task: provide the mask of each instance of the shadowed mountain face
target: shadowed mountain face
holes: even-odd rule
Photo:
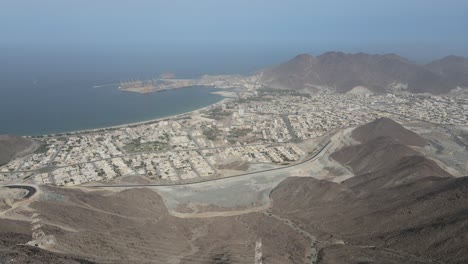
[[[364,186],[351,189],[347,184],[341,184],[308,178],[290,178],[282,182],[271,194],[274,204],[273,213],[290,219],[315,235],[321,243],[321,249],[319,253],[319,263],[429,263],[436,261],[443,263],[468,263],[468,237],[465,235],[468,229],[468,178],[440,178],[426,177],[409,184],[403,184],[396,187],[378,191],[374,190],[365,191]],[[328,191],[327,196],[319,196],[314,193],[322,191],[325,185]],[[352,194],[357,191],[367,194]],[[389,173],[384,177],[392,177]]]
[[[427,140],[426,140],[417,134],[405,128],[401,125],[391,119],[383,117],[364,125],[357,128],[353,130],[352,135],[353,138],[363,143],[368,142],[382,136],[386,137],[390,137],[394,139],[403,145],[423,147],[428,144]]]
[[[380,133],[374,133],[375,138],[358,145],[347,147],[332,154],[332,158],[351,169],[356,176],[341,183],[336,183],[308,178],[290,178],[284,181],[272,191],[271,196],[274,205],[273,212],[290,219],[316,235],[321,242],[320,263],[427,263],[435,261],[446,263],[468,263],[468,237],[465,235],[468,229],[468,178],[454,178],[434,162],[397,140]],[[362,130],[367,124],[355,130]]]
[[[261,79],[264,84],[277,88],[299,89],[315,87],[327,87],[340,92],[346,92],[351,90],[355,87],[363,86],[374,92],[381,92],[392,91],[394,86],[401,84],[409,91],[415,93],[421,93],[426,92],[436,94],[447,93],[457,86],[449,79],[455,76],[459,79],[468,74],[468,70],[464,67],[460,67],[455,63],[445,63],[442,71],[435,71],[436,66],[427,68],[394,54],[380,55],[371,55],[362,53],[354,54],[347,54],[340,52],[329,52],[316,57],[305,54],[299,55],[287,62],[261,72]]]
[[[451,177],[451,175],[437,165],[437,163],[423,156],[418,152],[407,146],[403,145],[393,138],[389,137],[379,137],[366,143],[344,148],[332,154],[331,157],[343,165],[348,167],[357,176],[347,180],[343,183],[357,193],[367,194],[367,193],[411,183],[427,177]]]
[[[357,145],[344,148],[332,154],[331,157],[343,165],[350,168],[355,174],[361,174],[387,168],[389,164],[396,162],[400,159],[405,157],[418,155],[418,152],[407,146],[400,144],[396,139],[389,137],[378,137],[378,138],[371,140],[364,144]]]
[[[448,80],[455,86],[464,87],[468,87],[468,59],[466,58],[455,56],[449,56],[439,60],[437,60],[427,65],[426,68],[427,68],[435,73],[445,77]]]
[[[426,177],[449,177],[453,176],[438,166],[436,162],[423,156],[423,155],[409,146],[425,146],[427,141],[423,138],[392,120],[388,118],[381,118],[374,121],[356,128],[351,133],[352,137],[362,142],[361,144],[346,147],[331,154],[331,157],[343,165],[349,168],[357,177],[351,178],[343,183],[357,192],[364,190],[367,192],[374,190],[380,190],[414,182]]]
[[[31,140],[21,137],[10,135],[0,135],[0,165],[5,164],[16,157],[34,152],[37,148],[39,144]]]

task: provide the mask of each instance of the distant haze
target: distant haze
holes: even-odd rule
[[[50,53],[55,53],[55,57],[69,58],[72,63],[82,57],[92,57],[103,66],[134,63],[135,73],[125,74],[134,76],[139,75],[158,74],[169,71],[181,76],[203,73],[245,73],[278,63],[300,53],[320,54],[326,51],[335,50],[347,52],[396,53],[419,62],[426,62],[452,54],[468,56],[468,35],[465,28],[468,23],[468,1],[458,0],[403,0],[385,1],[377,0],[343,1],[302,0],[298,1],[262,0],[200,0],[196,1],[188,0],[138,0],[134,1],[114,0],[92,0],[74,1],[52,0],[17,0],[0,2],[0,63],[5,64],[5,56],[10,56],[9,61],[31,56],[55,59]]]

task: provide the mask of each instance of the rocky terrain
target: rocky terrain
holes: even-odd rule
[[[38,148],[40,144],[35,141],[30,140],[22,137],[10,135],[0,135],[0,165],[6,164],[11,160],[15,158],[20,156],[29,154],[33,152]]]
[[[410,146],[414,146],[423,147],[427,145],[428,141],[417,134],[405,128],[401,125],[389,118],[382,117],[384,118],[375,119],[377,120],[361,126],[353,130],[352,135],[353,138],[363,143],[366,143],[375,139],[379,137],[388,137],[392,138],[397,141],[401,144]]]
[[[153,190],[138,188],[115,192],[102,190],[43,187],[28,201],[18,202],[10,209],[0,212],[1,219],[0,238],[0,263],[50,263],[89,263],[242,263],[253,262],[257,243],[261,243],[262,255],[265,263],[304,263],[308,247],[307,239],[294,232],[280,221],[260,213],[251,213],[229,217],[213,217],[186,219],[172,216],[168,211],[161,196]]]
[[[425,67],[428,69],[439,75],[443,76],[452,83],[453,86],[468,87],[468,59],[461,57],[451,55],[453,56],[448,56],[442,59],[431,62]]]
[[[340,92],[348,92],[352,90],[360,89],[369,93],[376,93],[402,91],[417,93],[445,94],[458,87],[464,88],[468,86],[467,78],[468,74],[468,58],[450,56],[426,65],[420,65],[394,54],[378,55],[372,55],[363,53],[349,54],[338,52],[328,52],[316,57],[306,54],[302,54],[284,63],[262,71],[257,75],[262,83],[269,87],[292,89],[315,88],[325,88]]]
[[[468,178],[454,178],[433,161],[392,137],[375,134],[376,138],[361,144],[344,148],[330,155],[335,159],[352,170],[357,175],[339,184],[311,178],[287,178],[270,194],[273,201],[272,213],[288,218],[317,236],[320,242],[319,263],[466,263],[468,259],[467,243],[468,239],[465,235],[468,225],[467,205],[468,197]],[[395,134],[399,135],[409,133],[402,128]],[[369,124],[356,130],[362,132]]]

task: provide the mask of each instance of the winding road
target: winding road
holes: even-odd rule
[[[36,187],[35,187],[28,185],[6,185],[8,186],[3,186],[3,187],[11,189],[24,189],[28,191],[28,195],[27,193],[23,198],[27,199],[33,196],[37,191]]]

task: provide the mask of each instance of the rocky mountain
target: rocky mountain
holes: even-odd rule
[[[0,135],[0,165],[5,164],[16,157],[29,154],[33,152],[41,145],[37,142],[26,138],[10,135]]]
[[[337,183],[309,178],[288,178],[277,186],[270,195],[273,201],[272,213],[291,220],[309,232],[315,234],[320,242],[319,263],[466,263],[468,259],[468,238],[465,234],[468,227],[468,178],[454,178],[434,161],[426,157],[392,137],[384,136],[385,133],[374,133],[375,138],[354,146],[347,147],[332,154],[333,158],[353,171],[355,176],[341,183]]]
[[[376,120],[358,127],[352,131],[351,136],[361,142],[361,144],[351,146],[343,148],[331,154],[330,157],[347,167],[358,177],[352,178],[345,182],[352,188],[358,185],[366,189],[379,189],[383,187],[391,187],[419,180],[421,178],[432,176],[439,177],[452,177],[449,173],[439,167],[435,161],[431,160],[411,147],[416,146],[422,147],[426,145],[427,141],[417,134],[405,128],[391,119],[387,118],[380,118]],[[386,174],[391,174],[391,177],[387,177]]]
[[[367,124],[361,126],[353,130],[351,136],[355,139],[363,143],[371,141],[379,137],[389,137],[394,139],[404,145],[423,147],[427,145],[428,141],[417,134],[405,128],[401,125],[391,119],[383,117],[375,120]]]
[[[394,54],[380,55],[372,55],[363,53],[349,54],[338,52],[328,52],[316,57],[306,54],[299,55],[289,61],[271,68],[261,71],[258,76],[264,85],[276,88],[296,89],[324,87],[340,92],[347,92],[357,87],[363,87],[371,92],[391,92],[399,90],[403,90],[415,93],[426,93],[440,94],[447,93],[456,87],[451,79],[455,75],[458,79],[462,74],[468,75],[466,69],[459,67],[443,67],[443,73],[434,70],[435,66],[427,67],[420,65]]]
[[[162,198],[156,191],[145,188],[136,188],[118,191],[88,188],[64,188],[45,186],[40,186],[40,191],[29,200],[21,200],[13,204],[11,208],[0,210],[0,263],[173,263],[253,263],[256,244],[261,237],[262,245],[262,256],[265,263],[304,263],[311,242],[278,220],[257,212],[234,216],[197,218],[181,218],[171,215]],[[2,217],[8,213],[9,217]]]
[[[389,137],[379,137],[365,143],[344,148],[339,151],[332,153],[331,157],[343,165],[351,169],[356,174],[360,174],[381,169],[388,168],[388,164],[396,162],[405,157],[418,155],[419,153],[411,148],[400,143],[396,139]]]
[[[382,190],[376,190],[364,185],[349,186],[349,182],[336,183],[310,178],[298,178],[285,179],[272,193],[273,207],[272,212],[282,217],[290,219],[311,233],[315,234],[320,242],[319,263],[466,263],[468,259],[468,238],[465,234],[468,226],[468,178],[452,178],[426,177],[413,182]],[[315,195],[326,187],[327,196]],[[382,176],[392,178],[391,171]],[[357,180],[362,176],[356,176]]]
[[[452,55],[436,61],[430,63],[425,67],[428,69],[439,75],[443,76],[452,83],[452,85],[460,87],[468,87],[468,59],[461,57]]]

